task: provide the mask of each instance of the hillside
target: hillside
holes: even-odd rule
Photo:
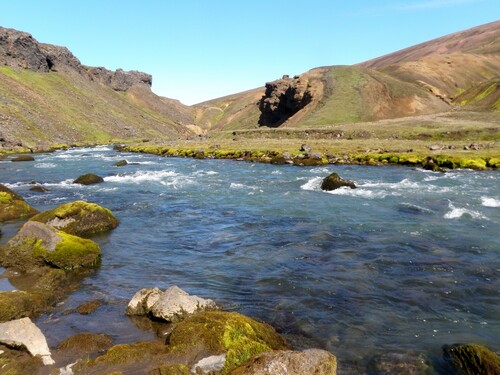
[[[266,84],[266,88],[254,90],[252,99],[256,99],[260,93],[263,99],[251,101],[248,92],[214,100],[195,106],[200,118],[206,118],[205,111],[218,112],[210,123],[210,129],[216,130],[253,129],[263,126],[268,127],[305,128],[330,126],[334,124],[363,122],[422,115],[427,115],[459,110],[500,110],[500,90],[498,84],[500,68],[500,20],[468,30],[452,34],[353,66],[334,66],[317,68],[293,78],[286,76],[279,80]],[[228,110],[239,107],[238,111]]]
[[[136,71],[126,72],[122,70],[110,71],[104,68],[84,66],[70,51],[62,47],[39,43],[30,34],[0,27],[0,150],[40,150],[47,149],[55,145],[64,145],[106,143],[127,140],[147,138],[174,139],[192,134],[186,126],[193,122],[193,111],[179,102],[159,97],[151,91],[152,77],[148,74]]]

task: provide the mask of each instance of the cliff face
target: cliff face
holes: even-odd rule
[[[72,70],[77,72],[90,80],[97,81],[117,91],[126,91],[133,86],[139,84],[152,86],[152,75],[137,71],[126,71],[119,69],[115,71],[111,71],[102,67],[89,67],[82,65],[80,61],[65,47],[57,46],[49,44],[40,43],[28,33],[6,28],[0,27],[0,65],[16,68],[28,69],[36,72],[63,71]]]

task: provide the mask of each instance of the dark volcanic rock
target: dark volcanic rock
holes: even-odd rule
[[[261,114],[259,121],[259,125],[274,126],[278,126],[285,122],[288,118],[292,116],[311,102],[312,94],[308,80],[300,77],[289,78],[288,76],[284,76],[282,79],[267,83],[265,84],[266,89],[265,94],[260,101],[259,107]]]
[[[101,183],[105,180],[103,178],[94,174],[90,173],[86,174],[79,177],[75,180],[72,182],[75,184],[89,185],[94,184]]]
[[[40,50],[38,42],[28,33],[6,28],[0,27],[0,65],[4,65],[28,69],[39,72],[49,72],[49,66],[45,54]]]
[[[49,44],[39,43],[39,48],[45,55],[48,66],[50,70],[55,71],[63,70],[66,68],[70,68],[75,70],[81,73],[85,72],[85,68],[84,68],[79,60],[65,47],[53,45]]]
[[[141,84],[151,87],[152,83],[152,76],[149,74],[137,71],[125,71],[121,69],[117,69],[116,71],[111,71],[101,67],[91,67],[87,69],[92,79],[100,82],[108,86],[117,91],[125,91],[134,85]]]
[[[326,177],[323,181],[321,187],[322,190],[331,191],[329,190],[334,190],[344,186],[349,187],[352,189],[356,188],[354,182],[347,180],[342,179],[337,173],[332,173],[332,174]]]

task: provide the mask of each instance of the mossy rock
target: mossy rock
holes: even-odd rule
[[[100,374],[108,374],[114,371],[122,371],[125,373],[145,373],[166,364],[163,362],[168,362],[168,349],[166,345],[160,342],[138,342],[130,344],[119,344],[112,347],[104,354],[92,360],[81,360],[73,367],[74,375],[91,373]]]
[[[0,183],[0,222],[17,219],[29,217],[35,215],[38,211],[25,202],[21,196],[5,186]]]
[[[333,173],[328,176],[324,178],[321,187],[322,190],[329,191],[337,189],[343,187],[349,187],[352,189],[356,188],[354,182],[341,178],[337,173]]]
[[[470,375],[495,375],[500,374],[500,356],[484,346],[476,344],[455,344],[453,345],[443,347],[443,356],[453,367],[457,374]]]
[[[177,324],[170,337],[169,342],[171,353],[194,359],[201,355],[206,356],[226,353],[226,361],[222,373],[226,374],[250,358],[266,351],[289,348],[286,342],[271,326],[264,323],[260,323],[248,317],[234,312],[211,311],[196,314]]]
[[[127,160],[121,160],[117,162],[113,165],[119,167],[120,167],[128,165],[128,164]]]
[[[36,160],[35,159],[33,156],[29,155],[19,155],[19,156],[12,158],[11,161],[14,162],[32,161]]]
[[[150,375],[189,375],[191,374],[190,370],[187,366],[182,364],[177,364],[179,365],[163,365],[151,370],[146,374]]]
[[[0,292],[0,322],[3,322],[21,318],[26,317],[32,316],[36,307],[33,303],[31,294],[25,291],[8,291],[6,292]]]
[[[2,353],[0,357],[0,373],[3,375],[15,375],[38,374],[44,366],[42,359],[39,356],[33,357],[28,351],[15,349],[2,345],[0,345],[0,352]]]
[[[104,179],[101,177],[91,173],[90,173],[78,177],[78,178],[73,181],[74,184],[89,185],[100,183],[104,182]]]
[[[119,222],[109,209],[100,206],[96,204],[83,201],[74,201],[57,207],[51,210],[45,211],[34,216],[29,220],[45,223],[50,226],[70,234],[83,237],[88,237],[94,234],[107,231],[116,228]]]
[[[57,268],[68,270],[83,267],[89,267],[97,265],[100,260],[100,248],[96,243],[90,240],[68,234],[62,231],[57,231],[53,228],[43,223],[29,221],[25,223],[16,236],[10,240],[0,254],[0,260],[2,264],[11,267],[15,267],[24,272],[28,271],[32,268],[47,265]]]
[[[84,333],[79,333],[71,336],[57,345],[58,350],[71,350],[86,354],[92,353],[103,352],[108,349],[112,347],[112,338],[109,336],[104,334]]]

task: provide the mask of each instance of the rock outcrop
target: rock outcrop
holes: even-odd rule
[[[261,114],[259,121],[259,125],[272,126],[279,126],[292,116],[311,102],[313,96],[309,82],[306,78],[297,77],[291,78],[284,75],[282,79],[271,82],[265,84],[265,95],[260,99],[259,107]]]
[[[28,69],[37,72],[46,73],[50,71],[55,71],[72,70],[77,72],[91,80],[97,81],[117,91],[126,91],[133,86],[139,84],[145,85],[151,88],[152,82],[152,75],[137,71],[125,71],[119,68],[115,71],[111,71],[102,67],[89,67],[82,65],[80,61],[65,47],[57,46],[49,44],[40,43],[28,33],[19,31],[12,29],[0,27],[0,65],[4,65],[16,68]]]
[[[34,216],[29,220],[44,223],[56,229],[77,236],[86,237],[116,228],[119,224],[118,220],[109,209],[100,206],[96,204],[83,201],[75,201],[58,206],[52,210],[44,211]]]
[[[0,183],[0,222],[22,218],[29,217],[35,215],[38,211],[25,202],[21,196],[5,186]]]

